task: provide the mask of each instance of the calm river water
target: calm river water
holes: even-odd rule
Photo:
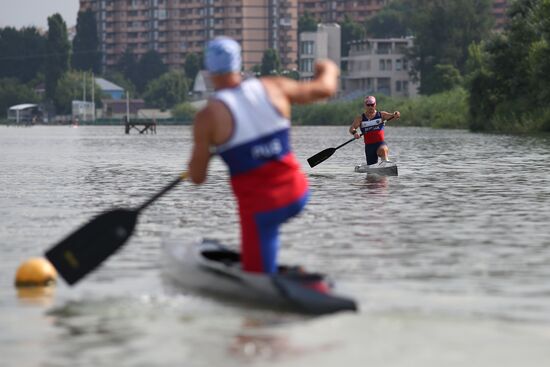
[[[218,158],[212,162],[208,183],[200,188],[185,182],[143,213],[132,240],[97,271],[72,288],[62,282],[51,292],[37,297],[17,292],[12,283],[16,268],[25,258],[42,255],[44,251],[96,214],[114,207],[139,205],[184,169],[190,153],[190,128],[158,126],[158,135],[124,134],[123,127],[0,127],[0,366],[331,366],[500,366],[549,366],[550,356],[550,136],[513,136],[474,134],[466,131],[395,127],[396,123],[386,129],[391,158],[399,164],[399,177],[374,178],[352,172],[354,165],[363,162],[363,146],[358,140],[338,150],[331,158],[311,170],[305,160],[321,150],[348,141],[347,127],[298,127],[293,130],[293,146],[310,180],[312,196],[305,213],[283,228],[281,262],[298,263],[334,276],[342,292],[355,296],[361,311],[315,318],[247,308],[181,292],[165,279],[161,257],[162,244],[169,241],[189,242],[202,236],[218,238],[237,248],[238,231],[235,205],[227,185],[227,173]]]

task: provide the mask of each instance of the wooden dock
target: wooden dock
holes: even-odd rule
[[[145,122],[141,121],[137,121],[135,122],[125,122],[125,134],[129,134],[131,129],[135,129],[136,130],[141,134],[147,133],[156,134],[156,128],[157,124],[155,121]]]

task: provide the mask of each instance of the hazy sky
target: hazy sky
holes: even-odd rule
[[[47,29],[47,17],[59,12],[69,27],[76,25],[76,21],[79,4],[79,0],[0,0],[0,28],[8,26],[19,28],[26,26],[35,26],[41,28]]]

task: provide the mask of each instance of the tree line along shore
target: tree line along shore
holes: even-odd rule
[[[347,57],[349,42],[361,40],[366,36],[378,38],[414,36],[414,46],[407,50],[411,76],[418,79],[420,97],[411,99],[390,97],[371,91],[363,91],[377,96],[379,109],[388,111],[399,110],[403,117],[396,126],[428,126],[438,128],[458,128],[481,132],[523,133],[550,132],[550,0],[515,0],[508,6],[506,27],[500,32],[492,31],[489,0],[394,0],[373,17],[366,19],[365,24],[358,24],[346,18],[342,25],[342,57]],[[167,70],[159,55],[153,49],[138,60],[129,52],[122,54],[114,70],[101,70],[100,56],[98,42],[94,13],[80,12],[77,22],[77,32],[72,44],[68,41],[66,24],[58,13],[48,17],[48,34],[41,34],[32,27],[19,30],[7,27],[0,30],[0,122],[7,108],[15,104],[46,102],[61,115],[70,113],[70,101],[81,93],[90,96],[93,90],[89,82],[83,92],[81,84],[82,73],[101,75],[121,86],[133,96],[139,96],[150,106],[171,111],[175,123],[190,123],[196,110],[188,100],[191,81],[200,69],[202,55],[191,54],[186,56],[184,70]],[[308,106],[294,106],[293,121],[297,125],[348,124],[363,109],[362,98],[351,101],[335,100]],[[295,73],[280,69],[276,51],[270,49],[255,70],[245,70],[256,75],[280,74],[296,78]],[[299,22],[298,32],[311,30],[320,21],[306,14]],[[93,94],[97,103],[101,103],[100,91],[96,88]],[[36,94],[36,85],[44,86],[44,96]],[[347,66],[345,62],[341,66],[344,77]]]

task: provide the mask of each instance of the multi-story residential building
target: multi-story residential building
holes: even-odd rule
[[[325,23],[329,23],[336,22],[341,23],[344,19],[345,15],[347,15],[356,22],[363,23],[368,18],[374,15],[384,7],[391,0],[299,0],[299,16],[303,16],[307,12],[320,22]]]
[[[344,94],[362,90],[362,94],[375,93],[380,93],[391,96],[415,97],[418,93],[418,86],[409,75],[409,65],[404,51],[413,45],[413,37],[405,38],[369,39],[355,42],[351,44],[350,52],[347,58],[348,70],[342,78]]]
[[[506,13],[508,8],[509,4],[508,0],[493,0],[492,7],[492,13],[495,18],[495,22],[494,29],[500,32],[508,22],[508,18]]]
[[[302,32],[299,36],[299,65],[298,70],[300,75],[300,79],[307,80],[311,79],[314,74],[314,68],[315,60],[320,59],[330,59],[340,66],[341,52],[341,30],[339,25],[334,22],[329,24],[318,24],[316,32]]]
[[[312,15],[317,21],[325,23],[335,22],[340,23],[344,20],[345,15],[347,15],[356,22],[363,24],[365,20],[375,15],[392,1],[390,0],[299,0],[298,4],[299,16],[303,16],[306,12]],[[495,17],[495,29],[500,31],[507,22],[506,11],[509,0],[492,0],[492,13]]]
[[[80,0],[80,10],[92,9],[96,15],[104,67],[108,68],[116,64],[120,56],[128,49],[138,57],[150,50],[155,50],[160,53],[165,64],[172,68],[182,67],[186,54],[202,52],[205,42],[219,35],[231,36],[241,44],[243,52],[243,67],[247,70],[260,63],[264,52],[268,47],[278,50],[283,67],[291,69],[296,67],[297,55],[297,0]]]

